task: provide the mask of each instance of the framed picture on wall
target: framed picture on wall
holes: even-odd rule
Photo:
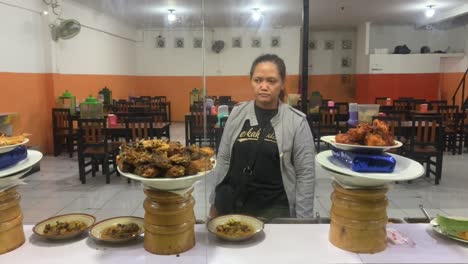
[[[272,48],[276,48],[280,47],[280,37],[278,36],[273,36],[271,39],[271,46]]]
[[[156,47],[159,48],[165,48],[165,38],[162,36],[160,35],[156,37]]]
[[[193,47],[196,48],[202,48],[202,40],[203,42],[202,38],[195,37],[193,40]]]
[[[184,38],[178,37],[176,37],[174,42],[175,48],[184,48]]]
[[[335,48],[335,41],[333,40],[326,40],[325,42],[324,49],[327,50],[334,50]]]
[[[311,40],[310,42],[309,40],[308,48],[311,50],[315,50],[317,46],[317,44],[316,40]]]
[[[351,66],[351,64],[352,62],[350,57],[342,57],[341,62],[341,67],[346,68],[350,68]]]
[[[352,49],[352,40],[342,40],[342,49],[344,50],[348,50]]]
[[[251,47],[254,48],[260,48],[261,46],[261,38],[257,37],[256,37],[252,38],[252,40]]]
[[[242,38],[240,37],[233,37],[232,40],[232,47],[235,48],[242,48]]]

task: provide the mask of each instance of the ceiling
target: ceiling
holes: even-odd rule
[[[204,4],[201,0],[73,0],[82,4],[126,22],[138,28],[157,28],[169,26],[167,19],[168,9],[175,9],[179,19],[170,26],[177,27],[200,27],[203,16],[206,27],[228,27],[259,26],[251,18],[252,9],[260,7],[263,14],[262,25],[272,27],[299,26],[302,22],[302,0],[204,0]],[[310,26],[317,28],[354,27],[359,24],[368,21],[375,23],[398,24],[423,24],[426,20],[423,13],[428,3],[434,4],[438,14],[447,13],[468,3],[468,0],[342,0],[309,0]]]

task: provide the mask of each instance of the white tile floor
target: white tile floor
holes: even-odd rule
[[[105,184],[105,179],[99,172],[95,177],[87,176],[87,183],[83,185],[79,181],[76,155],[71,159],[65,154],[58,157],[45,156],[41,163],[41,171],[30,176],[26,180],[27,184],[19,187],[19,191],[22,196],[22,205],[24,216],[24,223],[33,224],[41,220],[55,215],[76,212],[81,212],[95,215],[98,220],[120,215],[132,215],[144,217],[144,210],[142,205],[145,198],[141,185],[133,180],[129,185],[125,178],[112,175],[110,184]],[[389,217],[403,218],[408,217],[424,217],[418,206],[421,202],[432,215],[439,213],[468,216],[468,153],[461,155],[445,155],[442,180],[440,185],[436,186],[431,180],[424,177],[415,180],[410,184],[406,183],[394,184],[388,194],[389,201],[388,211]],[[317,175],[315,209],[322,216],[329,216],[329,211],[331,206],[330,195],[332,191],[331,180],[321,175]],[[193,194],[196,200],[195,211],[196,219],[205,219],[209,206],[207,202],[207,186],[212,179],[208,178],[197,185]],[[185,142],[183,123],[176,123],[171,126],[171,139]]]

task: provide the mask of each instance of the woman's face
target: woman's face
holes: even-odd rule
[[[279,95],[282,89],[284,89],[284,80],[282,80],[277,67],[274,63],[270,62],[261,62],[256,66],[251,79],[251,85],[252,85],[255,97],[255,101],[258,106],[265,109],[276,109],[278,106]]]

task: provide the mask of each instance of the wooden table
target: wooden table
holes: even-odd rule
[[[73,264],[130,263],[135,264],[156,263],[227,264],[255,264],[259,263],[280,264],[341,263],[468,263],[468,248],[467,244],[449,239],[434,232],[428,224],[391,224],[387,226],[395,229],[409,237],[416,244],[412,246],[387,244],[386,250],[375,254],[358,254],[342,250],[331,244],[328,240],[329,224],[266,224],[264,231],[252,239],[242,242],[228,242],[218,239],[208,232],[205,225],[195,225],[196,246],[188,251],[177,255],[155,255],[148,252],[143,248],[143,237],[139,238],[133,242],[121,244],[108,244],[98,243],[91,238],[86,236],[75,239],[59,241],[49,241],[41,239],[33,234],[31,225],[24,226],[26,238],[25,244],[13,251],[0,256],[1,263],[64,264]]]

